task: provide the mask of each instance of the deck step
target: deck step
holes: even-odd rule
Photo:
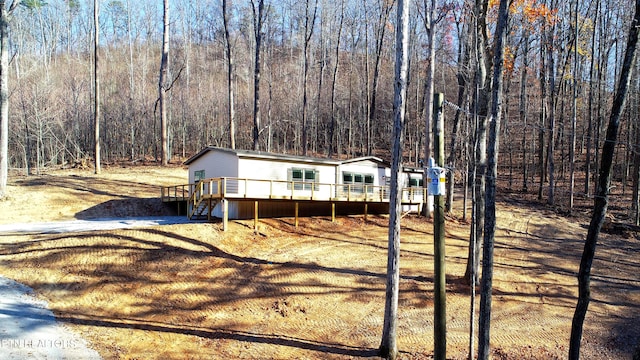
[[[209,202],[205,199],[200,199],[197,204],[194,211],[190,218],[190,219],[195,220],[205,220],[209,218],[208,214],[212,212],[218,202],[217,200],[211,201],[211,208],[209,208]]]

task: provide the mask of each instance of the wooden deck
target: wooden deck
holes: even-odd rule
[[[389,203],[390,190],[388,186],[328,184],[308,182],[248,179],[224,177],[205,179],[196,184],[189,184],[161,187],[161,198],[164,203],[177,202],[187,202],[187,215],[190,219],[206,214],[210,220],[212,208],[222,201],[249,200],[257,201],[271,200],[300,202],[301,201],[317,201],[335,203],[343,202],[378,203]],[[422,205],[426,195],[426,188],[411,187],[402,189],[402,205]]]

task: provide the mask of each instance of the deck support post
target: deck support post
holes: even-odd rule
[[[294,223],[296,228],[298,227],[299,223],[299,217],[298,219],[299,213],[299,203],[297,202],[295,202],[294,210],[295,216],[294,214],[295,218]]]
[[[222,198],[221,200],[222,210],[222,214],[223,220],[222,218],[223,226],[223,231],[227,231],[228,227],[228,201],[226,198]]]
[[[335,222],[336,212],[336,206],[335,202],[332,202],[331,205],[331,221],[334,222]]]
[[[258,215],[259,203],[256,199],[256,201],[254,201],[254,232],[257,233],[258,231]]]
[[[210,222],[211,222],[211,215],[212,211],[211,206],[212,208],[212,201],[210,197],[208,200],[207,198],[207,221]]]
[[[368,213],[368,203],[365,203],[364,206],[364,219],[365,223],[367,221]]]

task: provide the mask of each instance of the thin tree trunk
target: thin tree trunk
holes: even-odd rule
[[[578,38],[579,34],[578,29],[578,0],[575,1],[574,26],[574,54],[573,93],[573,110],[571,128],[570,161],[570,174],[569,185],[570,189],[569,200],[569,211],[572,212],[574,205],[575,170],[575,161],[576,139],[578,106],[577,102],[578,94],[577,85],[578,87],[577,77],[579,76],[578,71],[578,44],[579,46]]]
[[[634,223],[636,226],[640,226],[640,151],[633,151],[633,184],[632,207],[634,211]],[[640,104],[638,91],[640,88],[640,77],[636,77],[636,91],[633,105],[631,106],[632,112],[632,118],[638,118]],[[635,144],[640,144],[640,124],[634,121],[634,132]],[[636,72],[638,71],[636,67]]]
[[[546,102],[547,92],[546,75],[545,54],[544,46],[540,46],[540,57],[541,61],[540,72],[540,124],[538,136],[538,169],[539,175],[538,200],[543,200],[543,189],[546,178],[545,157],[545,137],[546,127],[547,109]]]
[[[384,38],[386,31],[387,21],[391,10],[395,1],[390,1],[389,3],[383,2],[378,24],[376,39],[376,54],[374,66],[371,95],[369,107],[368,120],[367,118],[366,139],[367,155],[371,155],[373,150],[373,140],[372,129],[376,116],[376,102],[380,70],[380,65],[382,53]]]
[[[479,261],[473,266],[472,260],[475,253],[475,260],[480,258],[481,241],[484,228],[484,224],[486,171],[487,141],[488,109],[491,84],[489,70],[492,66],[487,47],[489,42],[486,23],[488,0],[477,0],[474,9],[477,22],[475,32],[477,65],[475,81],[476,86],[474,104],[474,111],[476,115],[475,138],[475,157],[473,186],[475,186],[475,200],[473,204],[476,223],[472,226],[474,230],[470,234],[469,252],[464,279],[470,279],[472,271],[477,274]]]
[[[6,9],[5,0],[0,0],[0,198],[6,197],[6,193],[8,178],[8,123],[9,119],[8,84],[8,72],[9,68],[8,53],[8,37],[9,27],[8,25],[10,13],[20,1],[14,1],[9,10]]]
[[[95,174],[101,174],[100,146],[100,90],[99,67],[99,0],[94,0],[94,147],[94,170]]]
[[[389,230],[388,237],[388,257],[386,291],[383,333],[379,350],[381,356],[390,359],[396,359],[398,351],[397,344],[397,330],[399,286],[400,234],[402,184],[400,180],[403,143],[403,132],[407,99],[406,99],[408,75],[409,21],[409,2],[404,0],[398,0],[398,8],[396,36],[396,54],[394,100],[394,123],[392,156]]]
[[[494,65],[492,93],[491,118],[488,153],[488,164],[486,185],[486,202],[483,253],[480,310],[479,318],[478,359],[488,360],[489,356],[490,331],[493,270],[493,255],[496,225],[496,190],[497,168],[499,149],[500,124],[502,115],[503,82],[504,44],[506,42],[508,17],[508,6],[509,0],[500,0],[498,15],[498,22],[496,28],[493,67]]]
[[[235,138],[235,125],[234,92],[233,84],[234,82],[234,65],[230,34],[229,30],[228,7],[228,0],[222,0],[223,23],[226,49],[227,70],[228,100],[228,113],[229,137],[230,149],[236,149]]]
[[[585,168],[585,184],[584,191],[586,197],[590,194],[591,171],[592,161],[592,146],[594,145],[593,138],[593,100],[594,96],[593,91],[594,87],[595,59],[595,47],[597,26],[593,26],[591,49],[593,53],[591,57],[589,75],[589,88],[588,107],[587,111],[588,115],[588,123],[586,151]],[[594,19],[594,24],[598,22],[600,6],[600,0],[596,0],[596,13]]]
[[[580,347],[584,321],[590,300],[590,283],[591,269],[600,232],[606,215],[609,199],[612,162],[616,145],[621,115],[624,109],[627,98],[627,94],[630,83],[638,39],[638,28],[640,24],[640,0],[635,1],[635,14],[630,27],[626,50],[617,90],[614,99],[606,135],[606,140],[603,146],[600,171],[594,204],[594,209],[588,231],[578,273],[578,286],[579,294],[572,323],[569,354],[569,360],[578,360],[580,356]]]
[[[253,118],[253,150],[259,150],[259,139],[261,122],[260,103],[260,89],[261,67],[261,53],[262,33],[262,29],[264,17],[264,0],[258,0],[257,7],[256,6],[255,0],[251,0],[253,16],[253,20],[255,43],[254,66],[254,95]]]
[[[341,39],[344,19],[344,0],[342,0],[340,4],[340,18],[338,27],[338,31],[336,35],[335,62],[333,72],[333,78],[331,92],[331,120],[329,132],[329,136],[330,142],[328,152],[330,158],[335,154],[339,155],[336,136],[336,128],[338,128],[336,112],[336,95],[338,76],[339,66],[340,62],[339,59]]]
[[[548,178],[549,182],[547,203],[552,206],[555,201],[555,162],[554,158],[555,150],[555,118],[556,114],[555,107],[555,84],[556,80],[555,73],[555,56],[554,52],[555,46],[555,37],[556,33],[555,28],[555,24],[553,24],[550,33],[547,37],[548,45],[547,54],[548,60],[547,64],[548,68],[549,84],[549,88],[547,100],[547,106],[549,117],[549,126],[548,130],[549,134],[547,145],[547,154]]]
[[[445,211],[451,212],[454,198],[455,179],[455,175],[454,171],[456,167],[456,154],[458,138],[458,134],[460,131],[460,119],[463,114],[461,110],[466,94],[466,88],[468,81],[468,74],[467,69],[470,63],[470,43],[468,42],[471,36],[465,36],[465,42],[460,42],[458,49],[458,58],[459,64],[457,70],[457,76],[458,93],[457,102],[458,110],[456,111],[453,123],[453,129],[451,133],[451,138],[447,163],[451,170],[447,172],[447,179],[446,186],[447,193],[445,205]],[[472,26],[465,26],[467,31],[471,31]],[[466,34],[464,30],[461,34]]]
[[[530,35],[528,30],[525,30],[524,38],[523,61],[523,66],[520,83],[520,96],[519,113],[523,129],[522,144],[522,160],[523,176],[522,189],[525,194],[528,190],[528,182],[527,139],[528,130],[527,125],[528,116],[527,115],[527,79],[529,62],[528,58],[529,48],[529,43]]]
[[[163,166],[167,166],[169,161],[168,136],[167,126],[168,127],[167,113],[166,92],[167,90],[165,85],[167,80],[169,45],[169,4],[168,0],[163,0],[164,9],[163,12],[163,34],[162,51],[158,86],[159,98],[159,103],[161,118],[161,163]]]
[[[435,66],[435,24],[436,26],[435,13],[437,4],[437,0],[430,0],[430,5],[427,12],[427,5],[425,0],[425,11],[428,15],[425,20],[425,28],[428,34],[429,54],[429,60],[425,83],[425,102],[424,109],[425,131],[425,137],[424,160],[426,164],[431,157],[431,135],[432,127],[431,122],[433,115],[433,102]],[[425,209],[425,215],[430,218],[433,214],[433,196],[428,194]],[[428,184],[427,173],[425,170],[423,177],[423,183]]]
[[[309,68],[309,54],[308,54],[311,38],[313,35],[317,10],[317,0],[316,0],[312,15],[309,14],[309,0],[306,0],[305,21],[305,27],[304,29],[305,33],[303,55],[303,91],[302,114],[302,155],[307,157],[308,147],[308,115],[307,117],[308,99],[307,83]]]

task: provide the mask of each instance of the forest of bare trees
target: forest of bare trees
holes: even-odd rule
[[[177,163],[207,145],[319,156],[341,157],[374,154],[390,161],[393,122],[394,40],[396,3],[388,0],[227,1],[207,0],[170,1],[167,70],[159,71],[163,49],[163,1],[101,0],[100,5],[100,154],[103,162],[161,160],[163,147],[167,147],[169,161]],[[605,125],[621,65],[632,8],[630,2],[606,1],[512,0],[505,49],[503,121],[498,175],[511,189],[537,191],[541,201],[570,207],[574,195],[593,193]],[[8,44],[8,167],[34,173],[47,166],[89,163],[95,158],[94,133],[93,2],[77,0],[21,0],[9,17]],[[472,170],[467,164],[476,163],[474,133],[488,109],[490,69],[498,1],[440,1],[432,14],[425,0],[410,2],[409,73],[403,163],[419,165],[425,153],[425,103],[429,64],[434,63],[434,91],[445,93],[446,139],[453,139],[446,158],[459,184]],[[635,122],[640,98],[640,78],[634,73],[629,91],[629,101],[621,116],[621,133],[615,155],[614,177],[638,192],[638,158],[636,151],[640,130]],[[166,96],[159,100],[158,83]],[[166,144],[161,126],[167,124]],[[476,70],[484,67],[483,80]],[[434,50],[431,58],[430,31]]]

